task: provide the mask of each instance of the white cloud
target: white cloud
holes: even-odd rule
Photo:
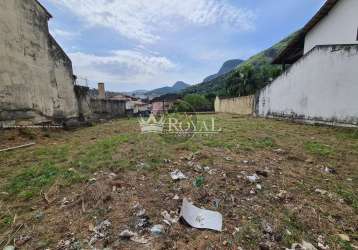
[[[149,83],[154,81],[163,80],[163,75],[167,74],[168,72],[175,71],[176,65],[167,58],[139,51],[129,50],[118,50],[113,52],[107,56],[101,56],[90,54],[86,54],[81,52],[71,53],[69,55],[73,62],[75,74],[86,78],[96,82],[105,82],[115,84],[129,84],[139,85],[146,82]]]
[[[90,25],[112,28],[123,36],[143,43],[152,43],[160,39],[160,31],[163,29],[174,29],[179,27],[183,24],[202,26],[208,26],[216,24],[224,24],[232,26],[238,31],[240,30],[245,31],[253,29],[253,23],[254,15],[252,11],[239,8],[230,4],[227,0],[50,0],[55,4],[60,4],[82,18]]]
[[[50,33],[56,37],[57,38],[70,40],[74,38],[80,34],[78,33],[70,32],[68,31],[56,28],[50,28]]]

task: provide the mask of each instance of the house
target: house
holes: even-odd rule
[[[36,0],[2,0],[0,3],[0,124],[15,124],[19,122],[32,124],[37,123],[47,122],[55,120],[67,120],[79,116],[78,104],[75,96],[74,85],[74,78],[72,68],[72,62],[49,32],[48,21],[53,16]]]
[[[358,62],[358,0],[327,0],[323,6],[273,62],[274,64],[289,65],[285,72],[257,94],[256,107],[256,113],[260,116],[286,118],[312,123],[321,123],[347,126],[358,125],[358,72],[357,68]]]
[[[166,94],[159,97],[157,97],[151,100],[152,108],[152,112],[154,115],[163,114],[169,111],[170,109],[175,103],[177,101],[182,98],[177,94]]]

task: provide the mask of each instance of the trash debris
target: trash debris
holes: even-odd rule
[[[319,235],[317,240],[318,242],[318,249],[321,250],[328,250],[330,249],[329,245],[326,244],[322,235]]]
[[[162,225],[157,224],[159,225],[155,225],[150,229],[150,233],[151,231],[152,235],[157,236],[159,236],[163,234],[164,232],[164,226]]]
[[[284,150],[280,148],[278,149],[273,150],[273,152],[277,153],[278,154],[287,154],[287,151]]]
[[[87,181],[90,183],[95,183],[97,181],[96,178],[92,178]]]
[[[21,146],[12,147],[4,149],[1,149],[0,152],[4,152],[11,151],[17,149],[19,149],[32,146],[36,144],[37,143],[27,143],[29,144],[19,145]]]
[[[171,171],[170,175],[173,180],[180,180],[188,178],[179,170],[176,170],[172,172]]]
[[[149,242],[149,240],[143,237],[138,236],[134,236],[130,238],[130,240],[136,243],[143,244],[148,244]]]
[[[257,191],[258,190],[262,190],[262,185],[258,184],[256,186]]]
[[[219,208],[221,200],[216,198],[214,198],[213,201],[215,208]]]
[[[203,168],[198,164],[196,165],[195,165],[194,169],[195,171],[200,173],[201,171],[202,173]]]
[[[301,244],[297,243],[292,244],[291,249],[287,249],[286,247],[286,250],[317,250],[316,246],[315,248],[311,243],[304,241],[303,240]]]
[[[27,235],[24,235],[20,236],[21,237],[15,239],[15,243],[16,247],[19,247],[25,244],[32,239],[32,237]]]
[[[251,195],[255,195],[256,193],[257,192],[253,189],[251,189],[250,192]]]
[[[112,225],[110,221],[108,220],[102,221],[99,225],[94,228],[94,232],[89,242],[89,245],[92,246],[96,241],[106,239],[110,234],[111,227]]]
[[[138,236],[138,234],[134,232],[127,230],[125,230],[120,233],[119,237],[124,240],[130,240],[137,243],[141,244],[145,244],[149,243],[149,240],[143,237]]]
[[[77,240],[75,238],[73,233],[67,233],[66,235],[66,239],[63,239],[58,242],[56,250],[57,249],[82,249],[81,246],[80,242]]]
[[[15,246],[6,246],[2,249],[5,250],[15,250]]]
[[[225,157],[224,159],[227,161],[232,161],[233,160],[232,157]]]
[[[183,202],[181,209],[180,217],[181,217],[191,226],[195,228],[204,229],[210,229],[218,231],[222,231],[222,216],[220,213],[203,209],[201,209],[195,206],[191,203],[185,198],[184,197]]]
[[[327,167],[326,168],[325,166],[323,171],[326,173],[333,174],[337,174],[337,173],[336,169],[331,168]]]
[[[344,234],[337,234],[337,235],[341,240],[349,242],[350,241],[350,237],[348,235]]]
[[[177,195],[176,194],[173,198],[173,200],[179,200],[181,198]]]
[[[177,216],[173,218],[167,211],[164,211],[160,214],[162,215],[164,219],[163,221],[170,226],[171,225],[177,223],[179,221],[179,217],[177,217]]]
[[[255,174],[251,176],[247,176],[247,179],[250,181],[248,182],[255,183],[256,182],[260,179],[258,175],[256,174]]]
[[[198,178],[197,176],[193,182],[193,185],[198,188],[203,186],[205,181],[205,178],[202,176],[198,176]]]
[[[266,234],[271,234],[269,235],[273,234],[273,230],[271,225],[269,223],[265,222],[263,223],[262,224],[263,232]]]
[[[328,191],[320,189],[315,189],[315,192],[320,194],[323,195],[327,194],[328,192]]]

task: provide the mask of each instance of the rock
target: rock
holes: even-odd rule
[[[163,234],[164,232],[164,226],[162,225],[154,225],[150,230],[152,234],[152,235],[157,236],[159,236]]]
[[[256,187],[256,189],[261,190],[262,188],[263,187],[259,184],[257,184]]]
[[[122,239],[128,239],[128,240],[135,236],[137,236],[137,233],[133,232],[129,230],[126,230],[122,231],[119,235],[119,237]]]
[[[328,191],[320,189],[315,189],[315,192],[320,194],[323,195],[327,194],[328,192]]]
[[[349,242],[350,241],[350,237],[348,235],[344,234],[337,234],[337,235],[341,240]]]
[[[270,175],[269,174],[268,171],[262,170],[257,170],[256,173],[257,175],[262,176],[266,178]]]
[[[273,150],[275,153],[280,154],[287,154],[287,151],[284,150],[280,148],[278,149]]]
[[[45,215],[42,211],[37,211],[34,216],[34,218],[38,221],[40,221],[44,219]]]
[[[25,244],[32,239],[32,237],[27,235],[23,235],[19,237],[20,238],[15,239],[15,243],[16,247],[19,247]]]
[[[270,250],[270,247],[268,243],[260,243],[259,248],[261,250]]]

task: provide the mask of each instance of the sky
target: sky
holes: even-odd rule
[[[231,59],[246,59],[274,44],[300,28],[313,16],[322,5],[325,0],[39,0],[53,16],[49,24],[50,31],[72,60],[74,72],[78,77],[80,85],[88,83],[90,87],[96,87],[97,82],[105,82],[107,90],[118,91],[148,90],[164,86],[172,85],[177,81],[183,81],[192,84],[200,83],[207,76],[216,73],[225,61]]]

